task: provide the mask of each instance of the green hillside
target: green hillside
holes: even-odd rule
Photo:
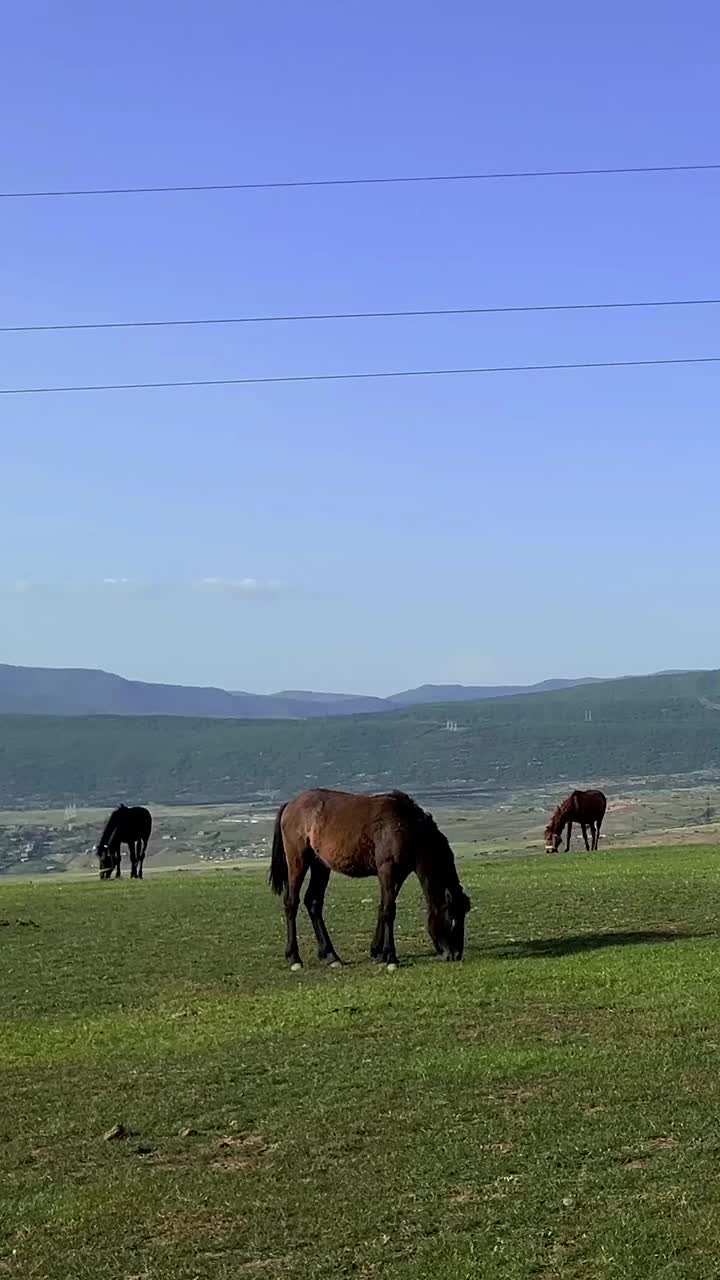
[[[0,716],[0,805],[58,805],[73,799],[85,805],[139,797],[158,802],[219,802],[289,794],[310,785],[344,786],[359,789],[401,786],[421,793],[540,784],[565,779],[569,782],[668,774],[720,768],[720,671],[635,678],[549,693],[464,704],[421,706],[386,714],[324,720],[247,722],[166,718],[56,718],[29,716]]]

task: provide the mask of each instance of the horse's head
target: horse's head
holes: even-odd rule
[[[544,839],[546,852],[557,852],[559,848],[561,840],[561,833],[555,829],[551,823],[545,828]]]
[[[98,847],[96,852],[99,861],[100,873],[100,878],[104,879],[109,877],[114,864],[114,860],[112,851],[107,843],[101,843]]]
[[[461,961],[464,950],[465,918],[471,907],[470,900],[459,884],[454,888],[446,888],[437,899],[430,904],[428,915],[428,930],[437,954],[448,961]]]

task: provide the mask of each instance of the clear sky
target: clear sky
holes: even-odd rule
[[[384,693],[426,681],[484,683],[720,664],[718,583],[719,366],[1,398],[0,660],[24,664],[101,666],[130,676],[265,691],[293,686]],[[0,186],[6,190],[719,161],[718,7],[712,3],[476,3],[472,0],[127,1],[121,5],[29,0],[5,8],[0,49]],[[214,315],[720,296],[720,173],[414,186],[0,202],[0,325]],[[0,336],[0,384],[8,386],[720,354],[720,307],[690,310],[344,322],[250,327]]]

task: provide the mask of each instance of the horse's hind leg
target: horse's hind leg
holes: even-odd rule
[[[587,824],[584,822],[581,823],[581,828],[586,851],[590,851],[590,845],[588,841],[587,830]],[[591,829],[592,832],[592,826]]]
[[[384,940],[384,934],[385,930],[383,912],[382,896],[379,906],[377,923],[370,950],[371,959],[381,959]]]
[[[144,839],[139,842],[137,862],[137,876],[139,879],[143,879],[143,869],[144,859],[147,847],[148,840]]]
[[[288,880],[284,892],[284,901],[287,929],[287,937],[286,958],[290,961],[291,969],[302,969],[302,962],[299,951],[297,935],[297,916],[302,886],[309,864],[309,858],[307,849],[303,849],[299,854],[293,854],[286,850],[286,857],[288,868]]]
[[[324,899],[330,874],[329,869],[315,856],[311,865],[309,886],[306,892],[304,900],[318,943],[318,957],[334,966],[341,963],[335,951],[323,918],[323,911]]]
[[[131,879],[137,879],[137,842],[131,839],[129,843],[129,849],[131,865]]]
[[[378,932],[381,936],[381,945],[380,952],[383,962],[390,966],[396,967],[399,963],[396,953],[394,935],[394,926],[396,915],[396,900],[398,889],[394,879],[392,864],[381,868],[379,874],[381,889],[380,917],[378,924]]]

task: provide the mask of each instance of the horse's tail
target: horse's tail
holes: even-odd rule
[[[285,849],[282,832],[282,817],[286,807],[284,804],[278,812],[274,828],[270,869],[269,874],[269,883],[274,893],[278,895],[282,895],[288,882],[288,869]]]

